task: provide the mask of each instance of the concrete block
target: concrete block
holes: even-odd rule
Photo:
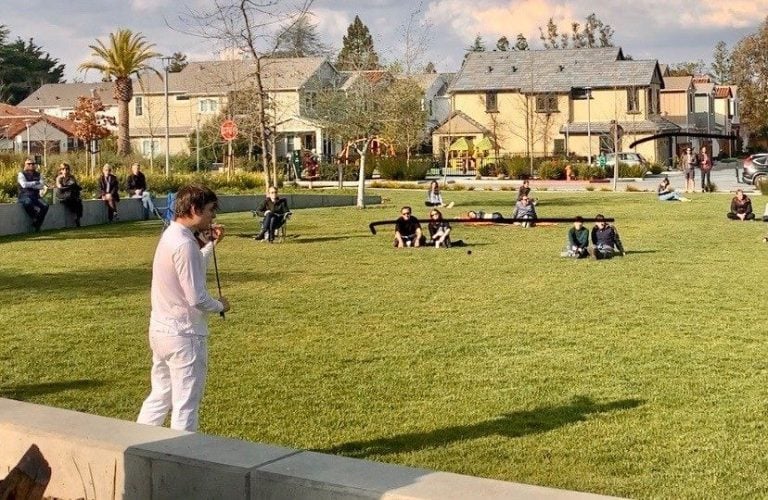
[[[481,478],[456,474],[404,467],[311,452],[302,452],[261,467],[252,475],[252,498],[262,500],[292,499],[297,500],[349,500],[365,498],[404,499],[464,500],[470,498],[481,498],[485,500],[506,499],[549,500],[594,500],[610,498],[603,496]]]

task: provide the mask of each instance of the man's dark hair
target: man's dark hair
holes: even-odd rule
[[[595,218],[595,221],[598,222],[605,222],[605,217],[601,214],[597,214]]]
[[[187,217],[192,215],[193,208],[198,212],[202,211],[206,205],[213,202],[215,209],[218,205],[218,199],[215,193],[209,188],[205,186],[196,184],[181,187],[177,193],[174,212],[176,217]]]
[[[403,206],[400,210],[401,214],[403,210],[407,210],[412,213],[412,209],[411,206]]]

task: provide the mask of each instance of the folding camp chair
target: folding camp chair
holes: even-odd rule
[[[166,202],[164,206],[160,205],[161,206],[155,205],[154,210],[153,211],[156,217],[162,221],[163,225],[163,230],[170,225],[171,220],[173,220],[175,207],[176,193],[169,192],[166,198]]]
[[[290,210],[289,212],[285,213],[283,223],[275,232],[275,237],[279,236],[281,241],[284,242],[286,237],[286,228],[289,220],[291,219],[292,213]],[[263,224],[265,215],[264,212],[261,212],[254,210],[251,211],[253,217],[260,217],[260,229]]]

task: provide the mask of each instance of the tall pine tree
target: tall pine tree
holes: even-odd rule
[[[379,68],[379,58],[374,48],[372,37],[367,26],[362,23],[358,15],[348,28],[347,35],[343,37],[343,46],[338,56],[336,65],[339,70],[373,70]]]
[[[42,47],[36,45],[32,39],[25,41],[19,38],[13,42],[7,42],[9,31],[6,26],[0,24],[0,102],[5,102],[16,105],[45,83],[58,83],[62,81],[64,70],[64,66],[56,59],[51,58],[49,54],[44,52]]]

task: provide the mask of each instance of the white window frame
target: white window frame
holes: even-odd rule
[[[135,116],[143,116],[143,97],[141,96],[135,96]]]
[[[198,101],[198,112],[202,114],[213,114],[218,112],[218,100],[211,98],[205,98]]]

